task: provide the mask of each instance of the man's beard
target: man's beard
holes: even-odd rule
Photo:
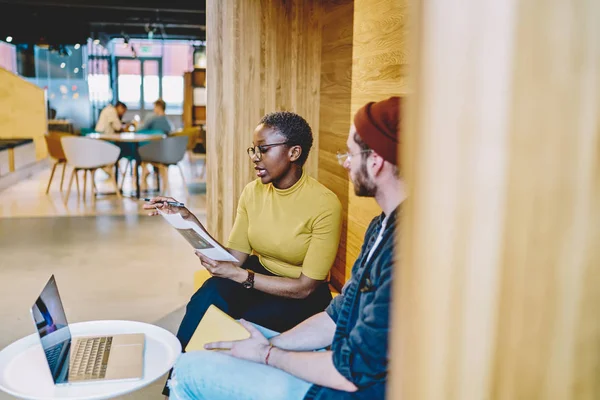
[[[363,161],[359,170],[355,177],[352,179],[354,188],[355,194],[360,197],[375,197],[377,190],[376,186],[369,178],[367,170],[366,163]]]

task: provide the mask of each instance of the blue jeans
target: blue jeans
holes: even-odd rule
[[[300,400],[304,398],[312,384],[278,369],[269,366],[235,358],[216,351],[196,351],[181,354],[174,367],[173,377],[168,382],[171,400],[272,400]],[[279,334],[271,330],[255,325],[267,339]]]

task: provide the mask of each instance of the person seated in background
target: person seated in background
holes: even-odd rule
[[[165,132],[163,133],[168,134],[174,130],[172,123],[168,119],[165,113],[166,107],[166,103],[162,99],[158,99],[154,104],[154,112],[147,117],[145,119],[142,125],[137,131],[151,130],[155,130]]]
[[[119,101],[114,106],[110,104],[105,107],[101,112],[94,130],[99,133],[112,134],[122,132],[127,128],[122,124],[122,119],[127,110],[127,106],[123,103]]]
[[[236,218],[227,245],[231,254],[238,259],[238,263],[213,261],[198,253],[201,263],[212,275],[191,298],[177,335],[184,350],[209,306],[213,304],[234,318],[244,318],[271,329],[281,331],[289,329],[307,318],[324,310],[332,299],[326,280],[337,253],[341,231],[342,207],[336,195],[318,181],[307,175],[303,168],[313,143],[312,131],[308,123],[299,115],[289,112],[274,112],[263,117],[253,134],[253,145],[247,149],[258,178],[245,187],[239,199]],[[176,199],[157,197],[143,207],[152,211],[149,215],[157,215],[159,210],[169,213],[179,213],[185,219],[204,227],[188,209],[170,206],[166,202]],[[166,387],[164,394],[169,395]]]
[[[347,140],[347,153],[338,155],[338,159],[349,173],[356,195],[374,198],[384,212],[373,219],[366,233],[361,251],[353,266],[351,278],[345,285],[341,294],[334,299],[325,311],[310,318],[287,332],[277,335],[245,321],[241,321],[251,335],[248,340],[207,344],[206,349],[222,349],[218,351],[197,351],[181,355],[175,365],[173,375],[168,384],[171,390],[171,400],[197,399],[226,400],[370,399],[385,399],[388,363],[389,320],[397,215],[406,193],[403,181],[399,178],[397,154],[399,139],[400,98],[393,97],[380,102],[367,104],[357,112]],[[329,346],[329,350],[315,351]]]

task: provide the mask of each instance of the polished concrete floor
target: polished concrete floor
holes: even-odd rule
[[[77,199],[73,192],[66,204],[57,183],[48,196],[44,193],[50,171],[45,171],[0,193],[0,291],[2,298],[0,305],[0,349],[33,331],[29,308],[50,275],[55,274],[69,322],[110,319],[136,320],[155,324],[175,332],[182,317],[183,308],[193,291],[193,273],[200,265],[190,246],[159,217],[148,217],[141,209],[141,202],[129,199],[118,199],[114,196],[101,197],[94,203]],[[202,220],[205,215],[205,195],[186,196],[177,171],[172,171],[173,196],[189,204]],[[164,382],[164,377],[152,385],[122,399],[161,399],[160,391]],[[0,393],[0,400],[13,398]],[[98,186],[106,186],[106,182],[99,179]]]

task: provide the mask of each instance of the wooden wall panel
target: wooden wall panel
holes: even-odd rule
[[[47,150],[44,136],[47,131],[47,124],[45,90],[2,68],[0,68],[0,138],[24,138],[33,139],[35,144],[37,161],[47,157]]]
[[[342,232],[339,251],[331,273],[332,284],[340,290],[346,280],[346,246],[348,199],[348,190],[349,184],[347,171],[338,163],[336,156],[338,150],[344,151],[346,147],[346,140],[350,125],[352,82],[352,60],[354,0],[332,0],[324,2],[322,14],[322,47],[321,62],[319,142],[319,181],[335,192],[342,204],[344,212]]]
[[[301,0],[285,1],[277,0],[208,0],[207,5],[207,50],[208,54],[207,77],[208,82],[207,117],[207,220],[210,231],[218,240],[225,241],[233,224],[238,198],[244,186],[254,178],[252,165],[245,151],[252,141],[252,132],[260,119],[265,113],[281,110],[295,111],[307,120],[313,129],[315,143],[305,169],[311,176],[317,177],[319,120],[320,65],[321,48],[320,2],[316,0],[305,1]]]
[[[407,73],[406,22],[407,0],[354,0],[354,19],[351,118],[360,107],[369,102],[382,100],[395,95],[401,95],[407,93]],[[382,211],[372,198],[360,198],[355,195],[352,185],[348,186],[348,207],[346,269],[346,279],[350,276],[351,268],[359,253],[367,227],[373,217]]]
[[[403,150],[403,170],[410,191],[401,224],[401,248],[394,294],[392,358],[389,397],[416,400],[545,399],[600,399],[600,312],[600,124],[600,2],[576,0],[570,2],[470,0],[458,7],[443,0],[433,0],[419,10],[415,83]]]

